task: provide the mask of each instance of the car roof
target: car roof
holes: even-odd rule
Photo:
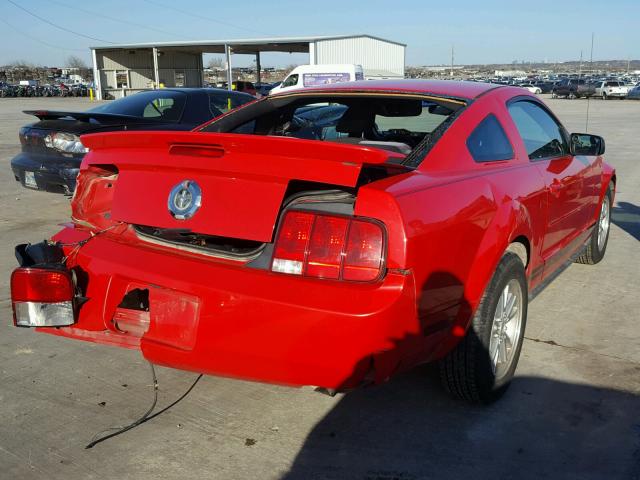
[[[225,88],[207,87],[168,87],[161,90],[168,91],[172,91],[181,92],[186,94],[193,93],[209,92],[218,93],[231,93],[237,95],[247,95],[246,93],[233,90],[229,90]],[[153,91],[152,89],[147,91]]]
[[[401,80],[367,80],[325,85],[320,86],[297,91],[298,94],[302,91],[308,92],[329,90],[332,91],[352,91],[399,92],[422,93],[439,96],[463,98],[471,100],[486,92],[499,87],[500,89],[501,85],[492,84],[480,82],[445,80],[426,80],[405,79]],[[275,95],[283,95],[288,92],[282,92]]]

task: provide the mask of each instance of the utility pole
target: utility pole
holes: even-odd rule
[[[583,52],[581,49],[580,56],[579,73],[579,78],[583,77],[582,76],[582,72],[583,56]]]
[[[451,52],[451,67],[450,76],[453,77],[454,71],[454,46],[452,43]]]

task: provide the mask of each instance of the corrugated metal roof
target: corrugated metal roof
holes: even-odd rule
[[[285,37],[274,37],[239,39],[189,41],[169,42],[156,42],[125,44],[119,44],[104,46],[97,46],[89,47],[93,50],[134,49],[141,48],[183,48],[194,47],[198,49],[205,47],[224,47],[224,45],[235,46],[250,46],[248,45],[261,46],[296,45],[307,44],[318,41],[366,37],[406,47],[406,44],[366,34],[353,34],[349,35],[315,36]]]

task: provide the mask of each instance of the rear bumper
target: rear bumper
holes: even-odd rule
[[[416,312],[414,279],[411,273],[388,273],[380,283],[362,284],[307,279],[250,268],[203,257],[172,253],[147,245],[124,244],[100,235],[86,244],[77,255],[77,275],[89,300],[80,308],[75,326],[42,330],[52,334],[140,349],[149,361],[166,366],[210,374],[292,385],[315,385],[338,390],[352,388],[366,380],[383,381],[425,348],[425,337],[420,334]],[[117,308],[125,294],[134,289],[149,289],[148,330],[140,337],[119,331],[113,318],[123,312]],[[85,235],[74,228],[66,228],[55,237],[64,242],[76,241]]]
[[[71,194],[75,190],[76,182],[76,178],[79,171],[81,160],[71,158],[67,162],[61,163],[57,161],[53,161],[45,155],[37,155],[25,152],[21,152],[11,160],[11,166],[15,179],[27,188],[35,189],[37,188],[25,184],[25,180],[26,172],[33,172],[35,181],[38,189],[50,192]]]

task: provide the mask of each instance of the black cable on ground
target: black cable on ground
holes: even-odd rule
[[[177,404],[190,393],[202,377],[200,373],[191,386],[187,390],[187,391],[176,400],[167,406],[155,413],[151,415],[156,406],[158,397],[158,384],[154,366],[150,362],[154,389],[154,398],[151,406],[139,419],[128,425],[123,427],[115,427],[99,432],[93,437],[91,442],[84,449],[90,449],[99,443],[128,431],[158,416]],[[115,430],[117,431],[96,439],[96,437],[105,432]]]

